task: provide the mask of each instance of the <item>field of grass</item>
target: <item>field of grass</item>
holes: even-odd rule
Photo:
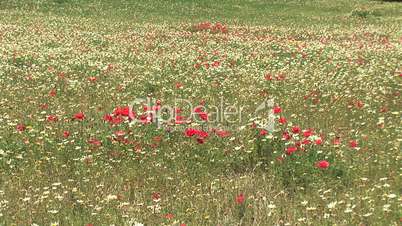
[[[85,225],[172,225],[177,226],[224,225],[402,225],[402,97],[402,3],[364,0],[247,0],[192,1],[186,0],[147,1],[143,0],[0,0],[0,225]]]

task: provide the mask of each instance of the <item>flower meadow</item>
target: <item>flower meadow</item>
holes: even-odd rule
[[[10,2],[0,9],[0,225],[136,225],[365,225],[400,225],[402,221],[401,171],[402,111],[402,22],[400,17],[367,18],[348,13],[333,17],[339,22],[313,15],[307,24],[256,23],[223,16],[176,18],[166,11],[160,11],[157,17],[143,21],[117,16],[128,11],[135,13],[156,10],[163,6],[140,1],[141,9],[128,4],[114,10],[105,3],[86,3],[39,1],[25,3]],[[372,3],[358,1],[347,4],[364,4],[375,12],[368,15],[374,17],[384,4],[390,4],[391,10],[402,11],[400,3]],[[213,14],[215,9],[209,9],[202,13]],[[292,20],[292,15],[281,15]],[[167,19],[161,23],[157,18]],[[184,7],[177,3],[173,7]]]

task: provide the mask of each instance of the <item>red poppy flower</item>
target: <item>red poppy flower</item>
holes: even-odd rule
[[[303,131],[303,135],[306,139],[307,138],[313,135],[313,131],[310,129]]]
[[[79,113],[74,114],[73,118],[77,120],[81,120],[81,121],[85,119],[85,114],[83,112],[79,112]]]
[[[185,135],[188,137],[194,136],[195,135],[197,130],[192,128],[187,128],[185,131]]]
[[[165,216],[166,219],[170,220],[174,218],[174,214],[170,213],[167,213]]]
[[[183,116],[177,115],[175,117],[175,124],[184,124],[185,123],[184,118]]]
[[[364,103],[360,100],[358,100],[354,103],[355,107],[360,109],[364,107]]]
[[[271,81],[273,79],[271,74],[266,74],[264,78],[266,79],[264,80]]]
[[[112,122],[113,118],[110,114],[106,114],[103,116],[103,120],[108,122]]]
[[[101,141],[96,139],[97,138],[90,138],[92,139],[88,140],[88,143],[93,145],[96,146],[101,146],[102,144],[102,142]]]
[[[48,115],[47,117],[47,121],[52,122],[56,122],[58,119],[58,117],[54,115]]]
[[[205,121],[209,120],[208,119],[208,115],[207,113],[203,111],[203,106],[199,106],[199,107],[194,108],[194,112],[197,113],[197,114],[200,118],[201,119]]]
[[[18,124],[16,127],[17,131],[21,132],[25,131],[26,127],[24,124]]]
[[[161,198],[161,196],[159,192],[153,192],[152,195],[152,200],[156,202],[160,200]]]
[[[286,76],[284,74],[280,74],[276,76],[276,78],[278,81],[282,81],[285,80]]]
[[[322,144],[322,140],[323,142],[322,138],[318,138],[315,140],[315,144],[318,145]]]
[[[122,136],[124,136],[126,134],[125,131],[121,130],[117,130],[119,131],[115,131],[114,134],[119,137]]]
[[[205,138],[209,136],[208,132],[201,130],[196,130],[196,134],[198,137]]]
[[[68,131],[64,131],[63,133],[63,137],[66,138],[68,138],[70,136],[70,132]]]
[[[116,116],[128,116],[129,114],[129,107],[127,106],[123,106],[125,107],[116,107],[113,112],[113,115]]]
[[[290,140],[291,139],[291,135],[287,132],[283,132],[282,137],[283,140]]]
[[[276,105],[273,109],[273,113],[276,114],[278,114],[282,112],[282,111],[281,107],[277,106]]]
[[[220,62],[219,61],[215,61],[212,63],[212,67],[219,67],[220,66]]]
[[[153,120],[153,114],[151,113],[147,113],[149,114],[144,114],[139,117],[139,118],[141,122],[141,123],[146,124],[151,123]]]
[[[291,147],[287,147],[286,152],[287,155],[291,155],[292,154],[296,151],[297,151],[297,147],[295,146],[289,146]]]
[[[292,132],[295,133],[295,134],[300,132],[301,131],[300,127],[296,126],[293,126],[292,128]]]
[[[240,194],[236,196],[235,202],[239,205],[243,204],[245,200],[245,197],[243,193],[240,193]]]
[[[304,139],[302,142],[302,144],[306,145],[311,144],[311,141],[307,139]]]
[[[201,119],[204,121],[208,121],[208,114],[204,112],[200,112],[199,114],[198,112],[198,115],[200,118]]]
[[[268,131],[264,129],[261,129],[259,132],[260,137],[261,136],[264,136],[268,134]]]
[[[194,136],[195,134],[197,137],[197,142],[201,144],[205,142],[205,137],[206,139],[209,135],[208,132],[204,131],[191,128],[187,128],[185,131],[185,136],[190,137]]]
[[[230,132],[229,131],[219,130],[215,130],[215,132],[218,136],[223,138],[226,137],[230,136]]]
[[[349,142],[349,146],[352,148],[356,148],[358,146],[358,142],[355,140],[350,140]]]
[[[53,97],[56,96],[57,93],[55,89],[52,89],[51,91],[50,89],[49,96]]]
[[[178,81],[175,85],[177,89],[179,89],[183,87],[183,84],[179,82]]]
[[[317,167],[321,169],[325,169],[329,167],[330,165],[330,163],[329,162],[325,160],[320,160],[322,161],[318,161],[316,164],[316,168]]]
[[[123,122],[123,118],[120,116],[116,116],[118,117],[114,117],[111,122],[111,123],[116,125],[119,124]]]
[[[287,122],[286,118],[282,117],[281,116],[278,120],[279,123],[281,124],[285,124]]]

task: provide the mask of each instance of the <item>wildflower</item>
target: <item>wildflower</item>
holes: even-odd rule
[[[260,137],[261,136],[264,136],[268,134],[268,131],[264,129],[261,129],[259,132]]]
[[[208,114],[202,110],[203,106],[198,106],[200,107],[196,107],[194,110],[195,114],[196,112],[197,114],[200,118],[200,119],[204,121],[208,121]]]
[[[335,207],[337,203],[337,201],[336,201],[329,203],[327,206],[327,208],[331,209],[335,208]]]
[[[178,81],[175,85],[176,88],[179,89],[183,88],[183,84],[179,82]]]
[[[215,132],[219,137],[223,138],[229,136],[230,136],[230,132],[229,131],[219,130],[215,130]]]
[[[320,160],[322,161],[318,161],[316,164],[317,167],[321,169],[325,169],[329,167],[330,166],[329,162],[325,160]]]
[[[307,138],[313,135],[313,133],[312,129],[308,129],[308,130],[303,131],[303,135],[306,139]]]
[[[296,126],[293,126],[292,129],[292,133],[295,133],[296,134],[300,132],[301,131],[300,127]]]
[[[291,147],[287,147],[286,152],[287,155],[291,155],[292,154],[296,151],[297,151],[297,147],[293,146],[289,146]]]
[[[132,108],[128,106],[123,106],[125,107],[116,107],[113,112],[113,115],[116,116],[121,116],[128,117],[130,121],[131,120],[135,118],[135,113],[136,112],[132,111]]]
[[[185,131],[185,135],[188,137],[190,137],[196,134],[197,132],[196,131],[198,130],[191,128],[187,128]]]
[[[153,192],[152,195],[152,199],[155,203],[156,202],[160,201],[161,197],[160,193],[158,192]]]
[[[358,146],[358,142],[355,140],[350,140],[349,143],[349,147],[354,148],[356,148]]]
[[[276,207],[276,205],[271,203],[267,206],[269,209],[275,209]]]
[[[318,145],[322,144],[322,138],[320,137],[315,140],[315,144]]]
[[[115,131],[114,134],[118,137],[124,136],[126,134],[125,131],[121,130],[117,130],[119,131]]]
[[[63,136],[64,138],[68,138],[70,136],[70,132],[68,131],[63,131]]]
[[[17,131],[21,132],[25,131],[26,127],[24,124],[18,124],[16,127]]]
[[[51,91],[50,89],[49,96],[53,97],[56,96],[57,93],[55,89],[52,89]]]
[[[304,139],[302,142],[302,144],[306,145],[311,144],[311,140],[307,139]]]
[[[264,78],[266,79],[264,80],[271,81],[273,79],[272,75],[268,73],[269,74],[266,74]]]
[[[170,220],[174,218],[174,214],[170,213],[167,213],[165,216],[166,219]]]
[[[101,141],[96,139],[97,138],[90,138],[92,139],[88,140],[88,143],[93,145],[96,146],[101,146],[102,144],[102,142]]]
[[[56,122],[58,119],[58,117],[54,115],[48,115],[47,117],[47,121],[50,122]]]
[[[123,118],[119,116],[115,117],[113,117],[111,123],[116,125],[122,123],[123,122]]]
[[[212,63],[212,67],[219,67],[220,66],[220,62],[219,61],[215,61]]]
[[[364,103],[361,101],[359,100],[354,103],[354,104],[356,108],[360,109],[364,107]]]
[[[184,118],[184,117],[180,115],[176,115],[175,118],[175,124],[184,124],[185,123]]]
[[[281,107],[277,106],[276,105],[273,109],[273,113],[276,114],[278,114],[282,112],[282,111]]]
[[[196,135],[199,137],[205,138],[209,136],[208,132],[201,130],[196,130]]]
[[[283,132],[282,137],[283,140],[290,140],[292,136],[287,132]]]
[[[237,195],[235,200],[238,205],[240,205],[244,203],[245,199],[245,197],[243,193],[239,193],[241,194]]]
[[[103,117],[103,120],[108,122],[112,122],[113,118],[114,117],[109,114],[105,114]]]
[[[80,120],[81,121],[85,119],[85,114],[82,112],[78,112],[80,113],[77,113],[73,115],[73,119]]]
[[[285,124],[287,122],[286,118],[282,117],[281,116],[278,120],[279,123],[281,124]]]

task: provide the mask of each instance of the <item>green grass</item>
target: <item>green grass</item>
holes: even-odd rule
[[[372,23],[377,24],[384,20],[401,21],[400,16],[402,12],[399,2],[392,3],[377,1],[264,1],[213,1],[209,0],[203,1],[178,0],[156,1],[90,1],[75,0],[67,1],[52,1],[8,1],[2,3],[2,8],[18,13],[22,10],[31,10],[46,14],[55,14],[61,16],[75,16],[95,19],[99,20],[108,19],[106,20],[131,21],[137,23],[192,23],[207,20],[214,21],[229,22],[232,24],[290,26],[320,25],[324,24],[328,26],[333,25],[356,23],[357,21],[345,18],[354,10],[361,10],[362,7],[374,11],[374,14],[367,19]]]
[[[401,225],[401,142],[402,4],[398,2],[368,1],[311,1],[178,1],[136,1],[76,0],[0,1],[0,225],[50,225],[53,221],[60,225],[128,225],[134,221],[150,225]],[[185,99],[195,105],[204,102],[211,122],[188,123],[184,125],[164,124],[159,128],[154,124],[130,124],[125,117],[122,123],[113,125],[103,120],[104,115],[112,113],[115,107],[129,105],[136,97],[150,97],[172,106],[177,98]],[[277,124],[273,135],[261,135],[261,129],[252,126],[267,118],[254,112],[257,106],[268,98],[273,98],[283,111],[274,117],[286,117],[286,125]],[[282,141],[284,131],[290,131],[297,124],[303,131],[313,127],[315,136],[308,137],[313,143],[322,138],[322,144],[305,144],[292,155],[284,154],[303,134],[296,136],[289,142]],[[220,106],[223,97],[226,105],[242,106],[242,117],[232,122],[212,123],[214,106]],[[204,21],[224,24],[229,32],[196,31],[195,26]],[[191,127],[206,130],[210,134],[201,145],[194,137],[185,137],[184,130]],[[230,131],[228,138],[206,128],[215,128]],[[326,169],[317,169],[316,162],[326,160],[331,165]],[[83,121],[71,119],[77,112],[84,112],[86,117]],[[182,102],[183,114],[192,110]],[[245,202],[235,201],[240,194],[244,194]],[[356,149],[349,145],[354,139],[359,143]],[[340,145],[332,143],[336,137],[340,137]],[[57,121],[48,120],[48,116],[57,116]],[[136,114],[141,114],[142,108],[137,105]],[[64,131],[69,131],[71,136],[63,137]],[[161,200],[153,200],[158,192]],[[124,136],[115,135],[123,130]]]

